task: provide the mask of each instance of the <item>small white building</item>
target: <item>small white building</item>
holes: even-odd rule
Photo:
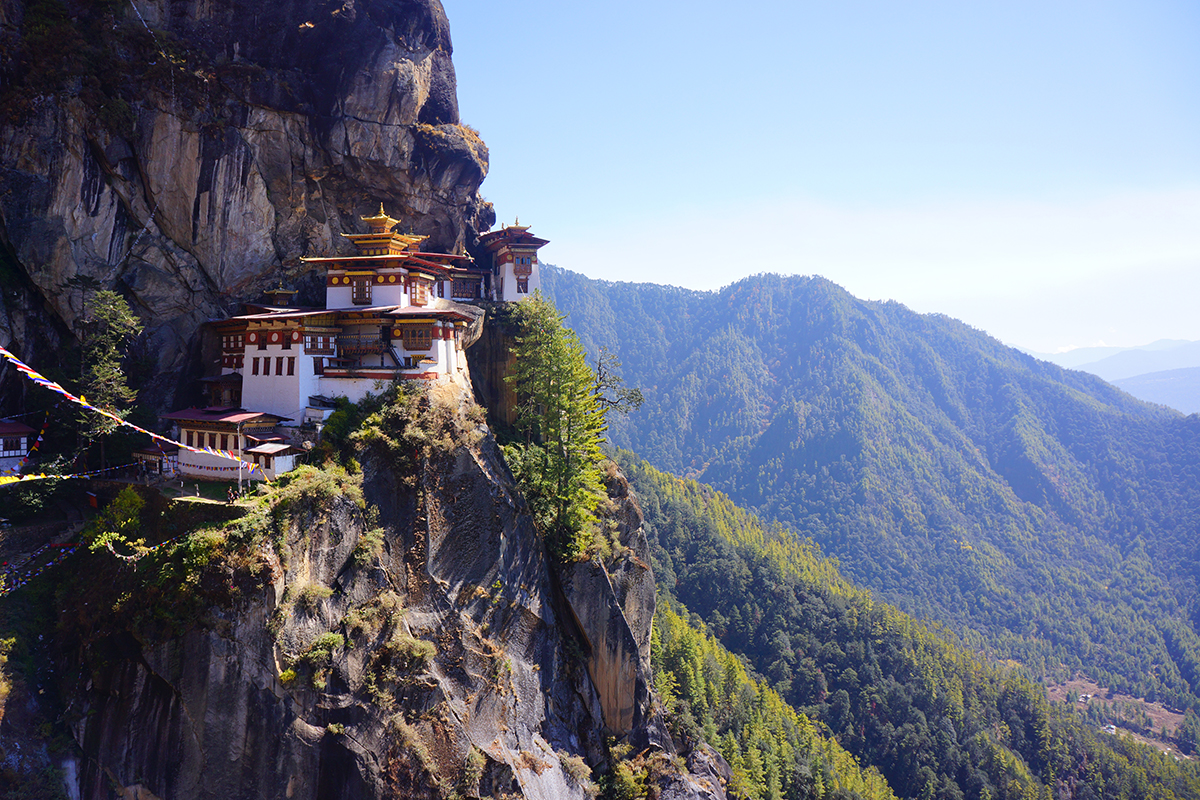
[[[528,227],[515,224],[480,236],[479,244],[491,257],[491,296],[496,301],[520,302],[541,289],[538,249],[549,242],[528,233]]]
[[[188,446],[229,452],[243,461],[260,465],[261,469],[253,470],[236,460],[212,453],[181,449],[178,455],[178,471],[181,476],[214,480],[260,479],[273,479],[276,474],[295,467],[294,456],[300,452],[284,443],[275,433],[275,427],[286,419],[276,414],[225,407],[208,407],[187,409],[162,415],[162,419],[170,420],[175,426],[175,439]],[[254,452],[264,444],[283,444],[282,448]],[[280,470],[281,463],[288,466]]]
[[[37,434],[33,429],[21,423],[15,422],[0,422],[0,473],[7,474],[13,474],[17,472],[26,458]]]
[[[135,461],[143,465],[146,472],[151,474],[166,475],[176,475],[179,469],[179,456],[180,448],[173,445],[165,444],[155,440],[148,446],[134,450],[131,455]]]

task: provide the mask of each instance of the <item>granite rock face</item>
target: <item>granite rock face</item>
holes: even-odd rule
[[[318,301],[323,283],[303,270],[299,258],[345,251],[341,233],[360,231],[359,216],[384,207],[441,251],[468,246],[495,216],[477,192],[489,165],[486,147],[475,132],[459,123],[449,26],[439,0],[295,0],[279,3],[146,0],[90,4],[72,17],[47,13],[51,5],[4,0],[0,6],[0,341],[36,363],[77,334],[86,293],[62,288],[78,275],[123,292],[146,324],[144,348],[157,363],[150,399],[171,406],[184,369],[199,373],[195,331],[205,319],[227,314],[284,278]]]
[[[441,423],[425,456],[408,457],[410,443],[363,459],[361,506],[351,492],[314,488],[273,506],[271,531],[242,577],[199,577],[201,587],[259,576],[232,605],[210,607],[184,632],[154,637],[120,627],[73,651],[67,638],[60,643],[60,684],[78,755],[61,765],[73,797],[90,800],[113,797],[332,800],[467,797],[585,798],[593,793],[586,767],[605,769],[604,736],[613,734],[675,766],[660,771],[658,791],[662,797],[723,799],[727,767],[712,751],[695,750],[682,768],[662,720],[647,712],[649,665],[639,646],[649,640],[649,615],[621,611],[635,608],[647,579],[653,604],[653,575],[609,579],[605,566],[589,561],[587,597],[556,588],[557,579],[496,444],[466,397],[455,399],[442,395]],[[631,498],[616,496],[613,507],[635,525],[619,537],[636,548],[641,519]],[[599,607],[617,648],[603,647],[587,609]],[[67,598],[58,612],[65,621],[86,618],[88,608]],[[0,752],[12,748],[0,726]]]

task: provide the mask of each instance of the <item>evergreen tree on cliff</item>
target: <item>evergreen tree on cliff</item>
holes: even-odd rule
[[[515,312],[518,329],[515,370],[509,378],[519,398],[517,426],[521,440],[505,447],[505,455],[525,493],[535,520],[553,554],[564,560],[573,559],[586,548],[588,536],[596,519],[595,512],[603,491],[599,466],[604,457],[600,447],[605,426],[604,413],[597,396],[596,376],[586,362],[585,352],[575,332],[565,328],[555,306],[539,294],[517,305]]]

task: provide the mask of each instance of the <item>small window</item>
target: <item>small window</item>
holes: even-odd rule
[[[3,439],[2,450],[8,452],[13,451],[19,451],[21,448],[21,442],[19,438],[13,438],[7,437]]]
[[[352,287],[352,303],[359,305],[368,305],[371,301],[371,290],[372,284],[370,276],[357,276],[353,278]]]
[[[260,332],[258,336],[258,344],[257,349],[261,351],[267,349],[267,345],[266,336],[264,332]]]
[[[283,367],[284,357],[278,356],[276,359],[276,369],[275,374],[278,376],[283,374]]]
[[[313,357],[314,367],[314,375],[323,375],[323,363],[324,359],[320,357]]]
[[[239,370],[243,369],[244,365],[244,355],[239,355],[235,356],[235,361],[234,368]]]
[[[284,331],[283,336],[282,349],[285,350],[291,349],[292,346],[291,333],[287,331]]]
[[[523,294],[528,293],[528,286],[529,282],[527,278],[517,278],[517,292]]]
[[[252,357],[252,375],[259,375],[259,364],[260,360],[259,357]]]
[[[208,435],[208,447],[211,449],[216,449],[217,441],[217,436],[215,432],[210,432]]]
[[[296,357],[288,357],[287,364],[287,376],[295,376],[295,367]]]
[[[194,447],[194,440],[193,431],[187,430],[185,433],[185,441],[186,445],[190,447]]]
[[[222,433],[220,436],[220,450],[228,450],[228,441],[227,434]]]
[[[438,298],[445,298],[445,281],[438,281]]]

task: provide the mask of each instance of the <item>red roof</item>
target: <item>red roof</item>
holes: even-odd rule
[[[505,226],[499,230],[483,234],[479,238],[478,243],[486,249],[492,252],[505,244],[512,245],[540,247],[549,242],[528,233],[528,226]]]
[[[232,423],[236,424],[244,422],[261,420],[265,418],[271,418],[277,420],[290,420],[290,418],[284,417],[266,412],[248,411],[239,408],[217,407],[210,407],[201,409],[193,408],[160,415],[160,418],[181,421],[198,421]]]
[[[0,422],[0,435],[5,436],[26,436],[36,433],[33,429],[21,423],[15,422]]]

